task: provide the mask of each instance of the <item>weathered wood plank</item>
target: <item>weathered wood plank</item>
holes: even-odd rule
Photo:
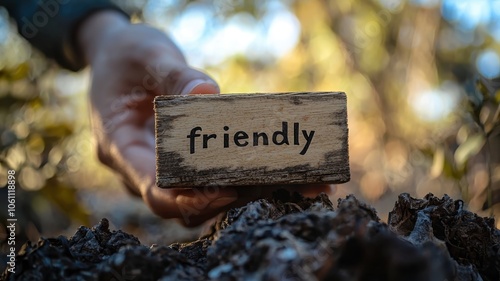
[[[350,175],[348,156],[348,139],[346,94],[337,92],[319,92],[315,93],[249,94],[198,95],[178,96],[160,96],[155,99],[156,125],[157,185],[162,187],[233,186],[324,183],[343,183],[349,181]]]

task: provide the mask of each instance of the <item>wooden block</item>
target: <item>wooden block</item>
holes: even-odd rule
[[[155,98],[156,126],[156,179],[158,187],[237,186],[289,184],[342,183],[349,181],[347,110],[345,93],[333,92],[311,93],[192,95],[184,96],[160,96]]]

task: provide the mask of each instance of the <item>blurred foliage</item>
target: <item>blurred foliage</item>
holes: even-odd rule
[[[198,56],[215,56],[224,58],[216,64],[199,64],[221,84],[222,92],[345,91],[348,96],[352,182],[338,187],[335,197],[353,193],[363,197],[384,213],[400,192],[409,192],[418,197],[430,192],[439,195],[445,193],[466,199],[472,209],[478,211],[487,199],[489,207],[496,202],[493,193],[500,183],[498,132],[500,94],[484,85],[484,80],[477,78],[476,59],[483,50],[499,51],[498,44],[485,23],[465,30],[458,21],[442,18],[447,1],[348,0],[268,1],[190,0],[166,1],[128,0],[118,3],[134,15],[134,21],[144,21],[171,32],[168,27],[195,5],[210,16],[199,42],[190,53],[191,46],[179,46],[187,52],[188,60],[198,62]],[[43,227],[50,228],[52,217],[60,217],[64,227],[73,222],[86,223],[103,206],[83,205],[79,199],[82,189],[94,192],[117,185],[116,179],[110,179],[110,173],[98,164],[92,149],[85,92],[88,81],[88,71],[72,74],[59,69],[45,59],[18,36],[11,25],[4,40],[0,44],[0,186],[5,185],[6,169],[14,169],[19,179],[19,188],[33,195],[29,200]],[[213,50],[200,52],[204,45],[219,30],[238,16],[266,28],[270,16],[277,8],[291,12],[301,27],[296,44],[288,52],[277,55],[264,49],[259,56],[249,54],[259,49],[259,38],[245,51],[225,57]]]
[[[482,194],[486,196],[483,205],[483,209],[487,209],[500,202],[500,187],[498,186],[500,171],[500,159],[499,161],[500,148],[500,79],[491,80],[483,78],[477,78],[475,90],[468,94],[469,98],[468,108],[470,115],[474,122],[471,124],[472,130],[478,128],[476,135],[470,135],[467,139],[457,150],[455,154],[455,160],[460,163],[468,161],[482,150],[484,150],[485,160],[484,158],[488,176],[486,187]]]
[[[70,164],[75,153],[71,152],[67,144],[75,133],[76,124],[71,118],[67,118],[65,112],[70,112],[72,105],[62,96],[58,94],[50,82],[58,70],[37,53],[32,53],[30,47],[14,33],[12,28],[9,35],[0,47],[0,118],[0,186],[6,186],[7,170],[14,170],[18,185],[16,199],[16,216],[21,222],[17,238],[19,243],[26,239],[36,240],[43,227],[59,229],[70,224],[72,220],[87,224],[89,223],[88,213],[75,195],[77,190],[63,178],[70,172]],[[7,202],[7,192],[1,192],[0,200]],[[6,209],[1,212],[1,221],[6,222]]]

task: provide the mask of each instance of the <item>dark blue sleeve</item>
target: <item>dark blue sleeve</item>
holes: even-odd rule
[[[75,71],[85,67],[85,61],[83,56],[75,43],[75,32],[79,24],[84,19],[94,12],[106,9],[115,10],[125,14],[121,9],[108,0],[0,0],[0,5],[6,8],[10,15],[17,23],[19,33],[31,43],[35,47],[41,51],[47,56],[54,59],[63,67]]]

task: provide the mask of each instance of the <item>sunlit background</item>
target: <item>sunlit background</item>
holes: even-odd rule
[[[338,187],[331,200],[352,193],[376,207],[384,221],[399,193],[408,192],[420,198],[430,192],[464,199],[470,209],[487,216],[496,210],[481,211],[484,202],[495,203],[495,188],[500,180],[500,146],[498,130],[500,94],[489,91],[477,79],[500,77],[500,1],[488,0],[400,0],[309,0],[233,1],[129,0],[118,3],[138,22],[144,21],[168,33],[184,52],[190,64],[204,70],[216,79],[225,93],[251,92],[344,91],[348,95],[349,141],[352,181]],[[197,237],[200,229],[188,230],[153,216],[142,202],[129,196],[116,176],[97,161],[90,130],[86,92],[89,85],[89,70],[73,73],[61,69],[27,44],[17,33],[6,12],[0,9],[0,186],[6,186],[7,169],[15,169],[18,177],[18,216],[24,237],[35,241],[38,237],[72,233],[80,223],[90,225],[107,216],[115,227],[137,234],[143,243],[167,243]]]

